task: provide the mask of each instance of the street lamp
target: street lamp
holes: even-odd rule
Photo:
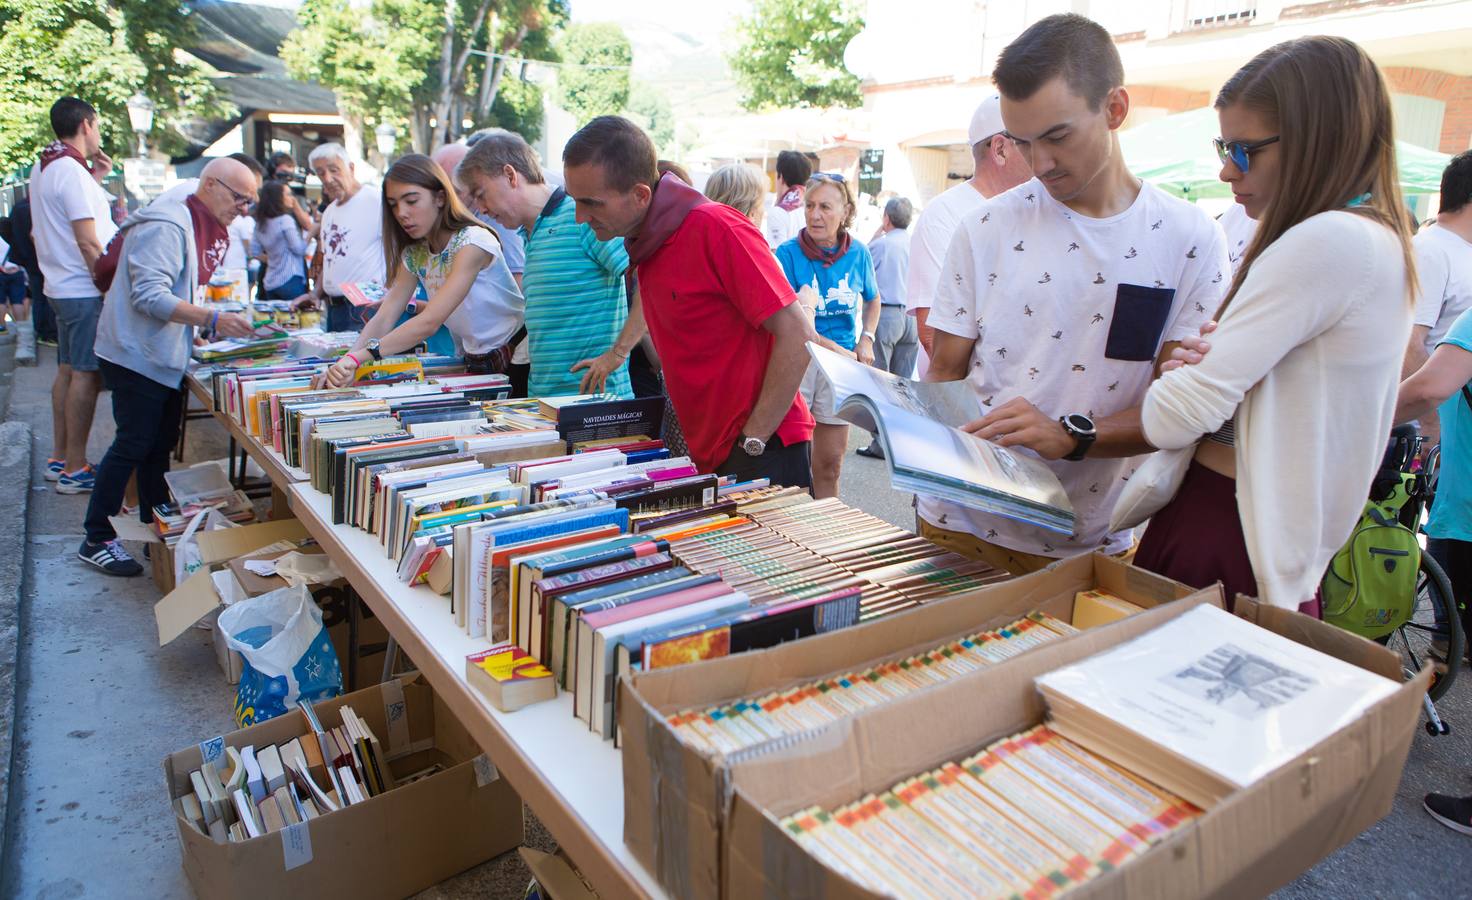
[[[139,146],[138,155],[142,157],[146,155],[145,136],[151,131],[155,107],[154,103],[146,96],[139,92],[134,95],[126,102],[126,106],[132,130],[138,135],[138,142]]]
[[[375,127],[376,146],[386,163],[396,146],[397,131],[396,127],[389,123],[384,122]]]

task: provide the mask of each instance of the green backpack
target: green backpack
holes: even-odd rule
[[[1422,551],[1417,535],[1397,518],[1418,475],[1401,472],[1384,499],[1369,501],[1348,542],[1332,559],[1321,586],[1323,619],[1338,627],[1370,639],[1383,637],[1402,625],[1410,618],[1416,606],[1416,590]]]

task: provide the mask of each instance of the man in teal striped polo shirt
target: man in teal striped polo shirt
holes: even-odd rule
[[[628,355],[645,332],[637,303],[631,311],[626,294],[624,274],[630,264],[621,237],[601,242],[589,226],[575,222],[575,204],[562,189],[546,183],[534,152],[518,134],[499,130],[490,132],[468,151],[455,173],[476,207],[523,234],[526,256],[522,287],[526,300],[525,320],[530,368],[528,395],[544,397],[603,391],[626,399],[633,396],[627,368]]]

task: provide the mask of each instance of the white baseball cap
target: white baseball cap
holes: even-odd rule
[[[968,144],[973,145],[1005,130],[1000,111],[1000,95],[994,92],[980,103],[973,114],[968,131]]]

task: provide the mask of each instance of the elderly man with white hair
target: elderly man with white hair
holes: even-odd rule
[[[121,507],[127,482],[136,470],[141,521],[150,523],[154,507],[169,501],[164,478],[178,434],[183,399],[182,384],[197,329],[232,338],[249,336],[252,325],[244,316],[207,309],[194,301],[224,257],[229,243],[228,226],[257,200],[257,180],[249,168],[235,160],[224,158],[212,161],[203,169],[196,191],[181,202],[155,202],[137,212],[122,225],[119,262],[101,308],[94,347],[105,385],[111,390],[116,434],[98,469],[85,520],[86,535],[78,552],[79,558],[111,575],[138,576],[143,568],[123,549],[108,518]]]
[[[382,285],[385,280],[385,264],[382,237],[381,193],[379,188],[359,182],[345,148],[338,143],[326,143],[314,148],[309,157],[309,165],[322,183],[324,193],[333,202],[323,211],[319,236],[323,260],[321,278],[310,290],[293,301],[294,308],[326,306],[326,327],[330,331],[362,331],[366,316],[356,312],[344,295],[344,285],[371,283]]]

